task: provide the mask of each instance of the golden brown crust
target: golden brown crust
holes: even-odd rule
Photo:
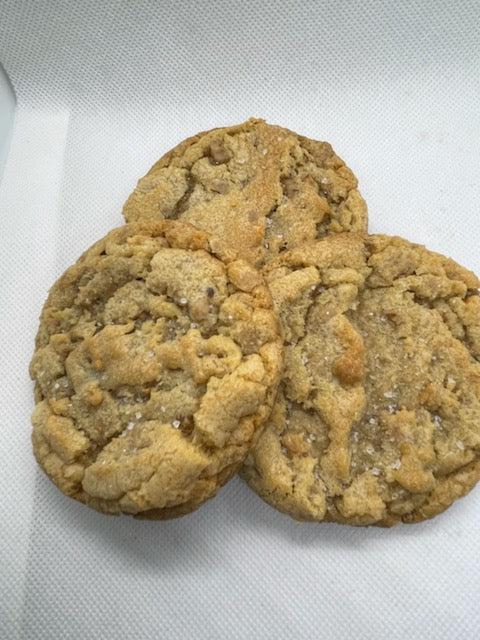
[[[215,250],[222,255],[236,255],[260,265],[284,251],[329,234],[345,231],[367,231],[367,212],[365,203],[357,189],[357,181],[352,172],[334,152],[328,143],[310,140],[278,126],[266,124],[263,120],[252,119],[242,124],[201,133],[184,141],[161,158],[139,182],[124,206],[124,215],[127,221],[151,218],[159,219],[174,218],[186,221],[215,235]]]
[[[116,229],[94,245],[53,286],[43,309],[30,371],[36,383],[37,404],[32,417],[34,454],[42,468],[63,492],[105,513],[124,513],[160,518],[188,513],[213,496],[239,466],[270,411],[281,368],[282,349],[278,323],[271,307],[271,297],[260,274],[249,264],[240,260],[225,263],[213,255],[208,235],[187,224],[174,221],[142,221]]]
[[[389,526],[398,522],[415,522],[436,515],[472,488],[480,477],[480,298],[476,276],[453,261],[400,238],[343,234],[294,250],[271,262],[264,271],[285,330],[285,373],[271,417],[241,472],[252,488],[270,504],[298,519]]]

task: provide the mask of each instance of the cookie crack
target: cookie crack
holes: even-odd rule
[[[187,183],[187,189],[183,196],[178,200],[168,218],[174,219],[178,219],[189,207],[189,202],[193,192],[199,183],[190,169],[186,177]]]

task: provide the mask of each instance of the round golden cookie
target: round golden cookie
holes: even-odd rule
[[[212,252],[208,235],[188,225],[174,221],[145,221],[120,227],[92,246],[53,286],[43,309],[30,371],[36,385],[36,406],[32,417],[34,454],[44,471],[65,494],[105,513],[125,513],[154,518],[174,517],[193,510],[216,493],[241,464],[270,411],[282,367],[282,342],[270,295],[260,274],[250,264],[240,260],[223,263]]]
[[[473,487],[480,477],[480,313],[479,281],[472,273],[447,258],[397,237],[345,234],[333,236],[288,253],[268,265],[264,271],[285,330],[285,368],[276,403],[266,427],[241,471],[250,486],[269,504],[297,519],[386,526],[401,522],[414,522],[435,516]]]
[[[160,159],[140,181],[124,206],[124,215],[127,222],[148,218],[175,218],[188,222],[215,235],[212,246],[222,255],[237,255],[260,266],[279,253],[332,233],[347,231],[367,231],[367,211],[365,203],[357,189],[357,181],[352,172],[334,152],[328,143],[311,140],[283,128],[267,124],[263,120],[251,119],[243,124],[201,133],[184,141]]]

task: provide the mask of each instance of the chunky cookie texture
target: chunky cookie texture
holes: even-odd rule
[[[308,139],[283,128],[252,119],[240,125],[209,131],[186,140],[161,158],[140,181],[124,206],[126,222],[149,218],[165,219],[172,218],[183,220],[213,234],[212,247],[222,256],[238,256],[260,266],[284,251],[329,234],[346,231],[367,231],[367,211],[365,203],[357,188],[357,181],[352,172],[334,152],[329,144]]]
[[[188,225],[173,221],[145,221],[117,228],[88,250],[53,286],[43,309],[30,371],[35,383],[37,405],[32,416],[34,453],[39,463],[56,485],[66,494],[102,512],[135,514],[142,517],[167,518],[190,512],[214,494],[240,466],[271,409],[282,366],[282,343],[269,292],[257,270],[243,260],[221,261],[213,254],[208,235]]]
[[[437,515],[472,488],[480,477],[480,305],[478,278],[453,261],[399,238],[345,234],[320,240],[303,249],[293,250],[266,266],[265,274],[285,330],[285,368],[279,394],[267,426],[243,467],[242,474],[252,488],[271,505],[299,520],[330,521],[360,525],[392,525],[399,522],[415,522]]]

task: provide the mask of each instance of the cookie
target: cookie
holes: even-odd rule
[[[285,370],[273,412],[258,442],[248,457],[241,473],[251,487],[271,505],[299,520],[328,521],[358,525],[392,525],[399,522],[415,522],[435,516],[472,488],[480,477],[480,314],[479,279],[454,261],[397,237],[340,234],[284,254],[265,268],[265,274],[285,330]]]
[[[357,179],[328,143],[311,140],[281,127],[266,124],[263,120],[252,119],[240,125],[205,132],[184,141],[160,159],[141,180],[123,207],[126,222],[147,218],[180,219],[215,235],[213,247],[221,255],[236,255],[260,266],[284,251],[329,234],[346,231],[367,231],[367,207],[357,188]]]
[[[242,260],[223,262],[213,254],[207,234],[177,221],[145,221],[120,227],[92,246],[52,287],[42,312],[30,373],[35,382],[36,406],[32,416],[34,453],[41,467],[64,493],[100,511],[113,514],[122,512],[148,518],[174,517],[193,510],[215,494],[241,464],[271,409],[282,366],[282,342],[268,289],[256,268]]]

